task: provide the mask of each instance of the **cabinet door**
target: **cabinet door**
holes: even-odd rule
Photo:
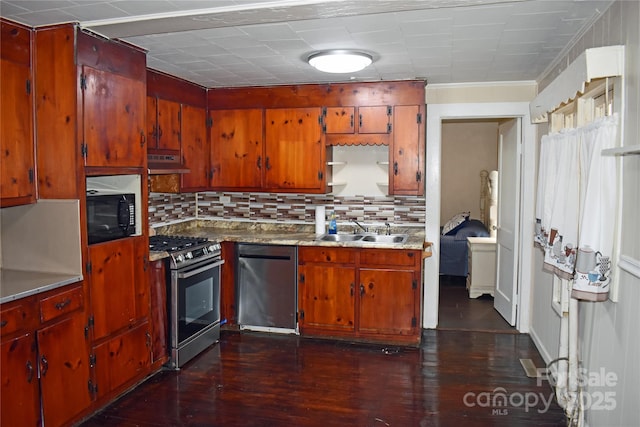
[[[355,130],[355,107],[327,107],[324,119],[325,121],[325,132],[328,134],[352,134]]]
[[[421,107],[416,105],[408,106],[396,106],[394,110],[393,141],[390,150],[390,194],[403,195],[424,195],[423,167],[424,159],[424,125],[421,118],[422,114]]]
[[[213,175],[212,183],[214,188],[234,189],[239,188],[260,188],[262,183],[262,173],[264,164],[263,153],[263,109],[247,109],[245,110],[215,110],[210,112],[213,123],[211,130],[211,160]]]
[[[182,161],[185,166],[190,169],[190,173],[181,174],[181,191],[208,189],[210,180],[209,159],[209,145],[207,141],[206,126],[206,109],[183,105],[182,110]]]
[[[0,426],[40,426],[40,411],[39,388],[37,369],[36,341],[32,333],[27,333],[16,338],[4,341],[0,345],[1,358],[0,363],[1,382],[0,395],[1,406],[0,417]]]
[[[164,150],[180,150],[181,134],[181,107],[180,103],[159,99],[157,101],[157,124],[155,145],[157,149]],[[200,126],[204,128],[204,122],[200,122]]]
[[[92,166],[143,167],[146,163],[146,137],[145,133],[146,113],[146,86],[144,82],[83,66],[83,119],[84,139],[86,153],[85,166]]]
[[[363,134],[385,134],[389,132],[389,126],[391,117],[391,107],[383,106],[362,106],[358,108],[358,133]]]
[[[267,189],[280,190],[303,190],[321,192],[325,191],[324,166],[325,153],[320,122],[321,118],[321,108],[295,108],[291,109],[266,109],[265,128],[265,185]]]
[[[95,347],[94,352],[96,361],[95,368],[95,374],[98,397],[99,398],[142,376],[149,371],[150,366],[151,340],[148,323],[144,323]]]
[[[416,307],[418,286],[414,279],[414,271],[384,270],[360,268],[359,298],[359,332],[367,333],[412,335],[416,332],[417,324],[417,316]]]
[[[128,325],[136,319],[135,261],[134,242],[135,238],[127,238],[88,246],[91,265],[90,286],[91,310],[94,317],[94,340],[100,339]]]
[[[34,155],[32,96],[30,88],[30,67],[2,59],[0,65],[2,104],[0,126],[0,147],[1,151],[0,184],[1,206],[30,203],[35,202]],[[9,199],[22,199],[12,201]]]
[[[302,332],[308,329],[315,329],[349,331],[354,331],[355,325],[355,267],[334,267],[327,265],[306,264],[299,267],[299,274],[300,278],[299,291],[300,328]]]
[[[79,312],[74,315],[45,328],[37,331],[38,353],[38,361],[40,368],[40,381],[42,405],[44,422],[45,426],[60,426],[65,424],[90,405],[91,397],[87,387],[89,380],[89,348],[84,332],[85,323],[83,312]]]

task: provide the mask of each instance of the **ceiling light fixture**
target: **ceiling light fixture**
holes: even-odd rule
[[[349,73],[359,71],[370,65],[373,59],[371,55],[364,52],[352,50],[328,50],[311,54],[307,59],[308,63],[315,68],[321,71],[329,73]]]

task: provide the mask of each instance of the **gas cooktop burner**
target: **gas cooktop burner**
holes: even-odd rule
[[[150,251],[166,252],[170,253],[187,249],[200,245],[202,245],[208,242],[208,238],[180,236],[154,235],[149,237],[149,241]]]

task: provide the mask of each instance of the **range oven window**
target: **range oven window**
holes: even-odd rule
[[[220,318],[219,302],[220,298],[220,266],[216,263],[211,263],[206,266],[183,272],[178,273],[177,302],[178,326],[178,345],[203,330],[218,322]]]

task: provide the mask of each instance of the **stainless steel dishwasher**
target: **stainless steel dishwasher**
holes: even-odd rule
[[[237,245],[237,263],[236,286],[238,317],[238,323],[241,329],[246,329],[269,332],[292,333],[297,333],[297,247],[291,246],[253,244],[242,244]]]

